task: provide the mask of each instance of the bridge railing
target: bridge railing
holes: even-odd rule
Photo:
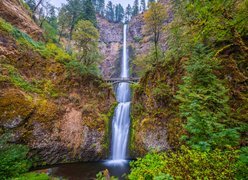
[[[107,78],[103,80],[108,83],[113,83],[126,82],[130,83],[131,82],[137,82],[141,79],[136,77],[135,77],[132,77],[128,78]]]

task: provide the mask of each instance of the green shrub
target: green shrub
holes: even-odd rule
[[[166,166],[165,155],[166,154],[158,154],[153,152],[148,154],[143,158],[138,158],[137,161],[132,161],[130,164],[131,168],[131,172],[129,176],[127,177],[131,180],[148,180],[152,179],[157,176],[158,176],[162,173],[165,166]]]
[[[162,82],[156,82],[158,83],[152,90],[152,94],[155,98],[155,99],[159,101],[160,100],[164,101],[165,102],[167,101],[168,102],[173,96],[171,92],[170,88],[166,83]]]
[[[21,88],[26,91],[30,92],[41,93],[41,90],[36,87],[30,83],[25,80],[18,72],[14,67],[10,65],[4,64],[5,65],[1,65],[8,70],[11,83],[12,83],[16,86]]]
[[[58,42],[57,31],[57,30],[46,21],[45,20],[42,26],[43,30],[44,28],[44,32],[43,34],[47,42],[54,42],[54,43]]]
[[[43,42],[39,42],[34,40],[28,35],[27,34],[22,32],[18,29],[17,28],[13,28],[12,34],[16,39],[16,41],[20,44],[29,48],[37,52],[42,56],[45,58],[49,57],[50,53],[48,49],[46,48],[44,43]]]
[[[13,29],[12,25],[11,25],[4,20],[0,17],[0,30],[2,30],[6,32],[10,33],[14,30]]]
[[[67,53],[62,49],[57,46],[57,45],[52,43],[48,43],[47,45],[46,43],[46,47],[49,51],[49,57],[53,58],[57,61],[63,63],[69,62],[69,61],[73,59],[72,56]]]
[[[162,172],[165,177],[169,179],[172,177],[176,179],[234,179],[236,171],[235,164],[237,160],[238,156],[237,151],[228,151],[222,152],[219,150],[204,152],[188,148],[183,146],[179,151],[175,152],[161,153],[159,154],[155,153],[151,153],[147,154],[144,158],[140,158],[136,161],[130,162],[131,168],[131,173],[129,176],[130,179],[141,179],[155,179],[155,177],[160,178]]]
[[[92,65],[87,67],[82,63],[79,61],[74,59],[65,64],[67,68],[70,73],[71,74],[75,74],[84,75],[88,74],[99,75],[99,69],[96,65]]]
[[[51,179],[47,174],[43,173],[25,173],[27,174],[23,174],[18,177],[14,178],[14,180],[49,180]]]
[[[236,164],[236,179],[241,180],[242,180],[247,178],[248,170],[248,147],[244,147],[240,149],[240,154],[238,160]]]
[[[8,179],[12,177],[16,177],[23,173],[27,172],[31,166],[31,162],[27,159],[27,154],[29,150],[26,146],[23,145],[13,144],[8,143],[8,136],[4,136],[3,134],[0,138],[0,179]]]

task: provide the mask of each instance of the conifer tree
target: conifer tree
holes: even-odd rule
[[[217,68],[217,60],[213,59],[213,55],[201,44],[194,47],[192,56],[186,64],[186,74],[183,85],[181,85],[177,97],[180,102],[180,111],[183,118],[186,118],[187,121],[185,125],[188,135],[185,139],[188,144],[192,147],[204,150],[208,149],[211,147],[215,148],[216,147],[221,148],[232,145],[237,145],[239,136],[235,129],[229,129],[225,127],[225,124],[228,120],[229,111],[227,89],[223,86],[221,81],[215,76],[213,71]]]
[[[132,9],[130,4],[128,4],[127,8],[126,6],[125,15],[125,21],[127,22],[131,19],[132,13]]]
[[[84,10],[83,8],[84,14],[84,19],[86,20],[88,20],[93,23],[96,27],[96,15],[95,10],[93,5],[92,0],[85,0],[84,5]]]
[[[67,0],[67,4],[64,5],[65,9],[67,12],[67,17],[69,22],[68,23],[69,34],[70,40],[72,37],[72,33],[76,24],[79,20],[83,18],[84,2],[84,0]]]
[[[135,0],[134,3],[132,10],[132,16],[137,16],[135,15],[139,14],[139,1],[137,0]]]
[[[110,0],[107,4],[106,9],[106,17],[110,22],[114,22],[114,9],[113,4]]]
[[[119,4],[115,6],[115,22],[121,22],[123,20],[124,16],[124,9],[121,4]]]
[[[98,8],[98,13],[102,16],[104,16],[105,6],[105,0],[98,0],[98,6],[99,10]]]
[[[142,12],[146,10],[146,4],[145,0],[141,0],[141,8],[140,8]]]

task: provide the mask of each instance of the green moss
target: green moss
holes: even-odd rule
[[[3,93],[0,97],[0,122],[3,123],[9,122],[13,120],[13,119],[20,118],[24,120],[27,119],[34,110],[34,104],[32,103],[32,99],[21,91],[16,90],[12,89],[14,90],[9,90]]]
[[[114,104],[113,103],[108,113],[106,114],[104,114],[102,115],[104,119],[105,127],[105,136],[103,146],[106,151],[108,151],[110,146],[111,132],[111,124],[115,111],[116,108],[118,104],[116,101]]]
[[[0,30],[4,31],[5,32],[11,33],[13,30],[13,26],[8,23],[0,17]]]

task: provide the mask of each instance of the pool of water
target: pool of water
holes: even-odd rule
[[[44,169],[37,170],[39,171],[47,173],[52,176],[72,180],[88,180],[95,179],[97,173],[106,169],[108,169],[109,172],[111,176],[119,177],[117,178],[120,179],[124,179],[125,175],[129,173],[130,169],[129,165],[129,161],[115,162],[117,161],[105,161],[101,162],[97,162],[79,163],[64,164],[58,165]]]

